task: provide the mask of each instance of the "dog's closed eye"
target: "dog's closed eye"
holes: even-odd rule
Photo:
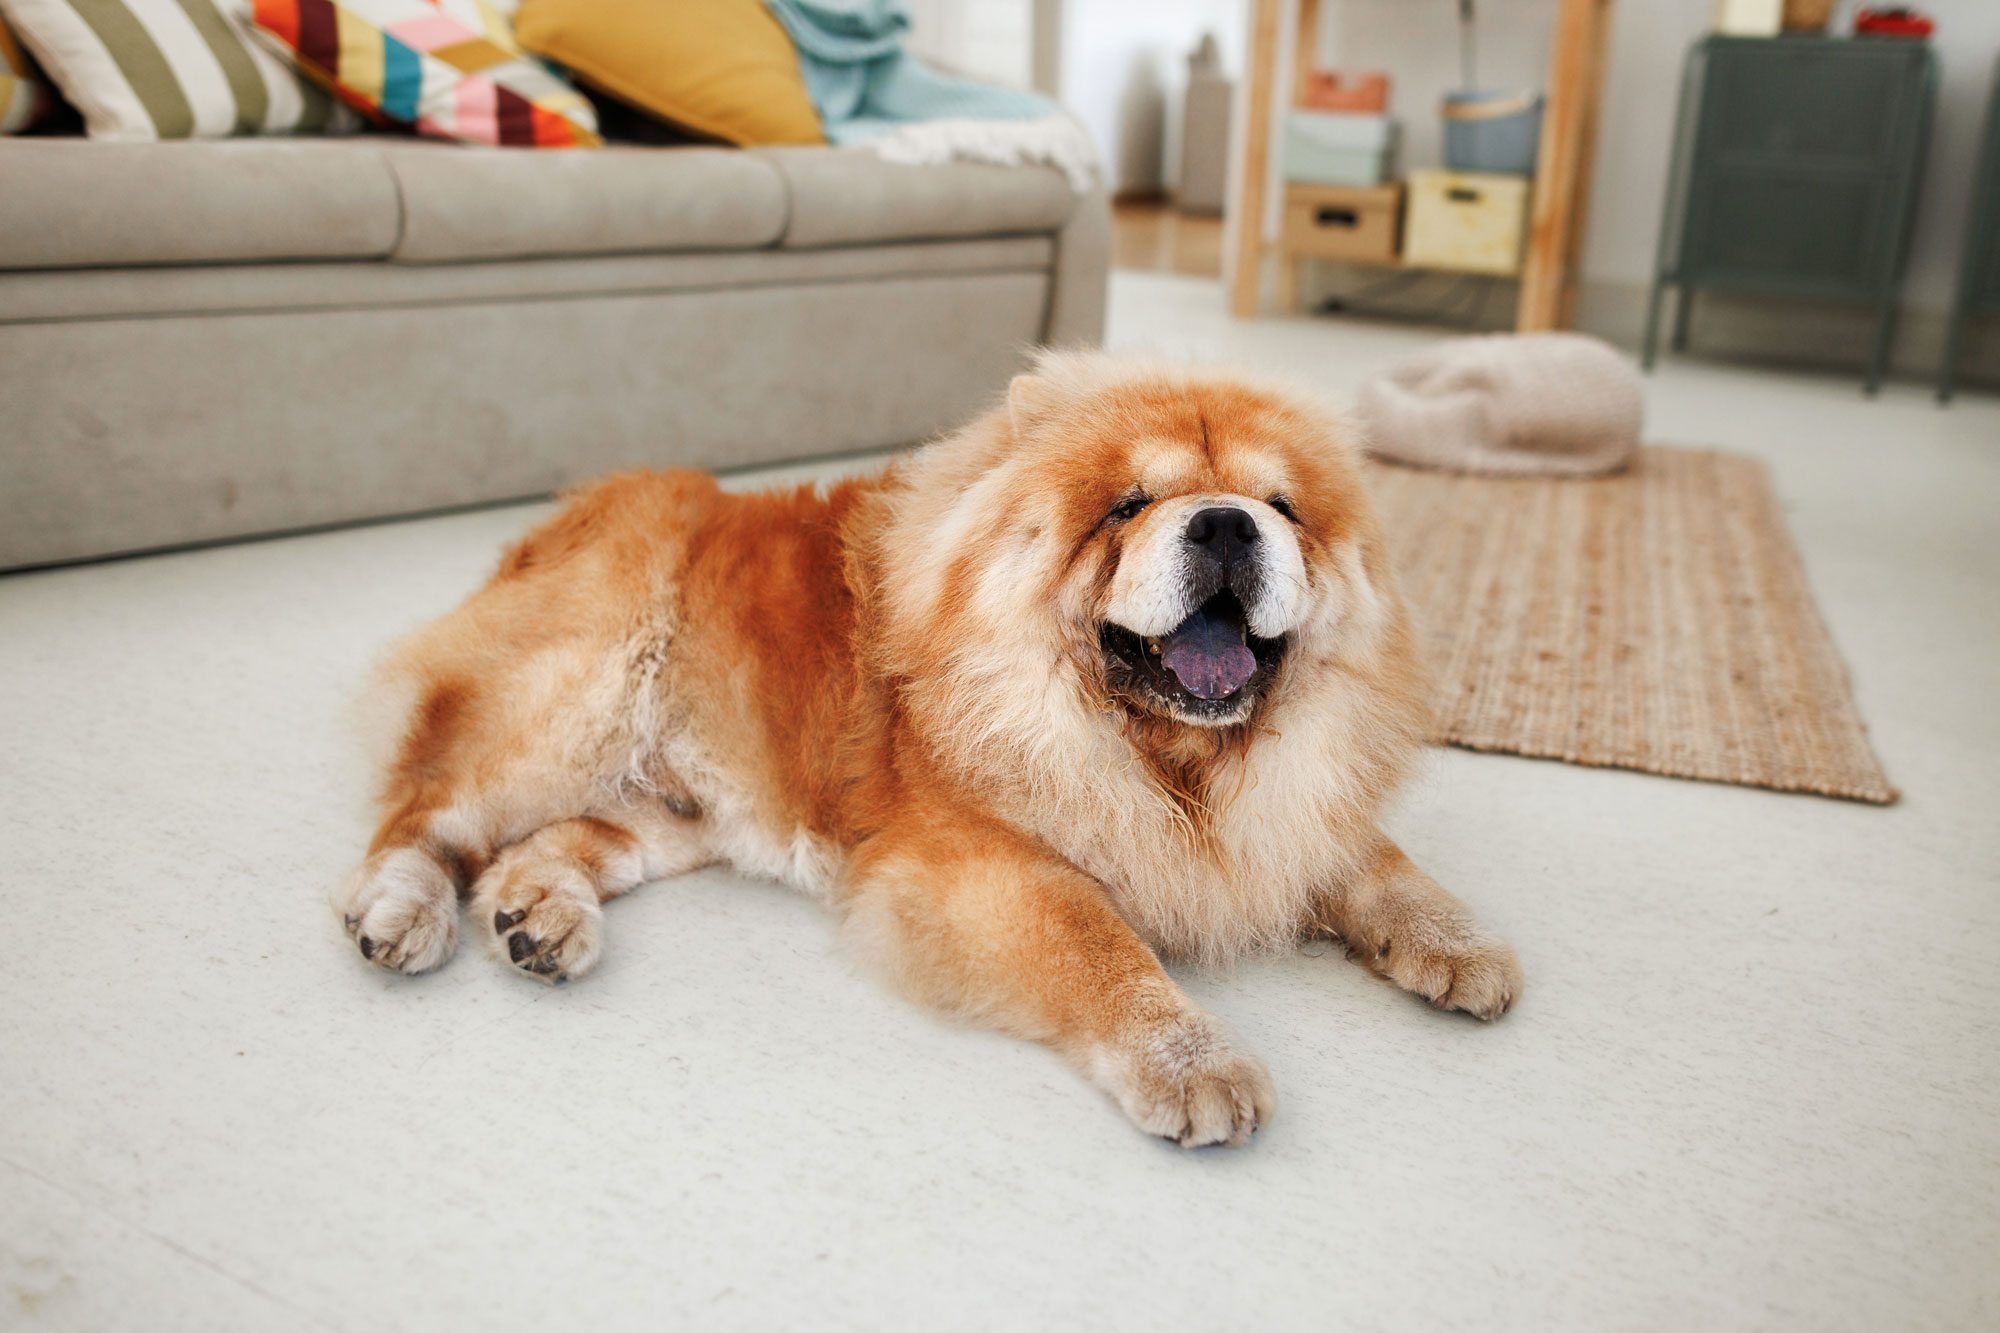
[[[1123,496],[1106,514],[1104,522],[1108,524],[1116,524],[1126,522],[1135,517],[1151,503],[1150,497],[1141,492],[1134,491]]]

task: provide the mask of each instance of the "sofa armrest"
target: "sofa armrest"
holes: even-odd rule
[[[1046,345],[1098,345],[1104,336],[1111,254],[1111,210],[1108,190],[1102,186],[1078,198],[1069,219],[1055,235],[1056,248],[1052,272],[1050,303],[1043,340]]]

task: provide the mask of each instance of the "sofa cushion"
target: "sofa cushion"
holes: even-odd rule
[[[383,148],[402,192],[404,229],[392,257],[408,263],[629,252],[751,249],[771,245],[783,231],[786,214],[784,182],[768,163],[733,149],[657,148],[610,145],[589,153],[523,153],[500,149],[409,143]]]
[[[791,217],[782,242],[790,248],[811,248],[927,238],[945,238],[1053,231],[1065,224],[1076,204],[1064,175],[1051,168],[962,163],[916,166],[889,163],[864,148],[767,148],[754,153],[781,172],[789,191]]]
[[[1056,242],[1047,234],[808,250],[618,254],[457,263],[400,264],[366,260],[79,270],[22,270],[0,273],[0,325],[25,322],[396,307],[655,294],[670,292],[883,281],[998,273],[1049,274],[1056,257]]]
[[[595,113],[587,100],[543,64],[526,56],[514,37],[507,15],[489,0],[252,0],[251,12],[261,35],[317,80],[337,89],[345,100],[390,120],[442,139],[523,147],[595,146],[599,142]]]
[[[1060,229],[1076,206],[1061,173],[1048,168],[958,164],[915,167],[886,163],[864,150],[797,148],[751,150],[610,146],[584,153],[542,153],[370,136],[361,138],[122,145],[9,137],[0,144],[0,269],[368,258],[427,263],[578,255],[751,250],[779,244],[798,249],[1046,233]]]
[[[395,245],[400,222],[397,186],[378,148],[364,139],[197,141],[154,144],[87,143],[75,140],[4,138],[0,148],[0,269],[386,257]]]

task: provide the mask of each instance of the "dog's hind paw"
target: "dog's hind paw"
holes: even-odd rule
[[[410,974],[431,971],[448,960],[457,945],[458,907],[455,888],[449,875],[434,859],[419,849],[404,847],[373,855],[336,895],[335,906],[345,929],[361,955],[375,966]]]
[[[473,919],[486,933],[495,956],[529,977],[552,984],[579,977],[596,965],[603,948],[603,914],[594,885],[570,861],[529,853],[525,855],[504,855],[476,884],[472,905]]]

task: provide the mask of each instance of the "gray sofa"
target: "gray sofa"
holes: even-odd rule
[[[998,392],[1032,344],[1100,338],[1108,267],[1108,209],[1102,197],[1077,198],[1054,170],[971,165],[905,168],[856,150],[610,147],[596,152],[524,152],[366,138],[126,145],[31,139],[0,140],[0,568],[33,565],[532,495],[614,467],[642,464],[723,467],[912,443],[956,421]]]

